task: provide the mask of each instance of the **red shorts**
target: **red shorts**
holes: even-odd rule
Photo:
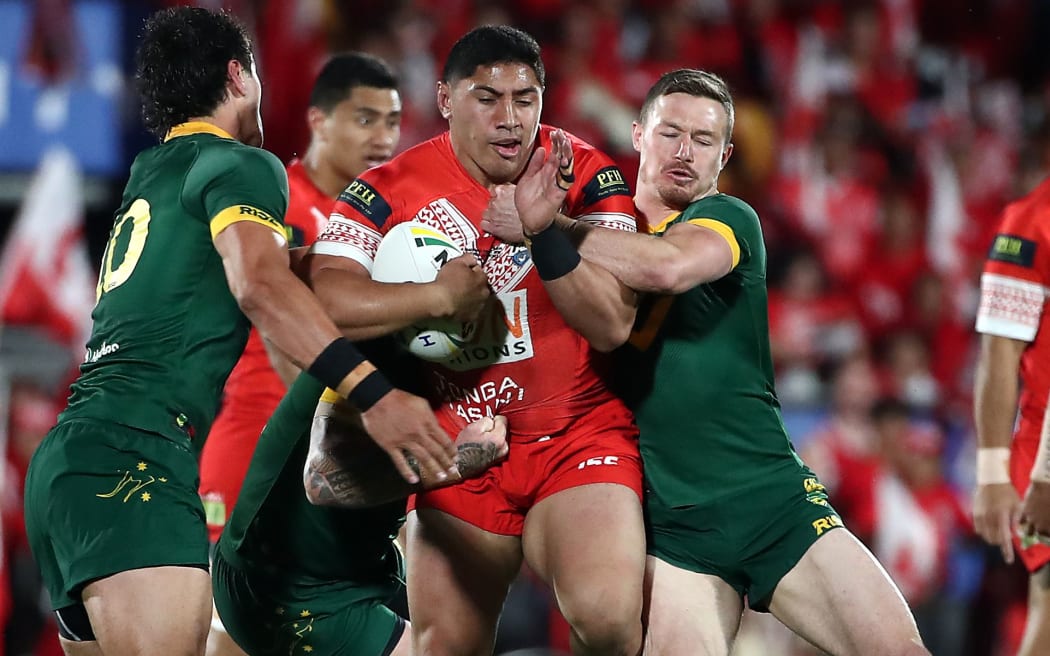
[[[512,443],[506,460],[477,477],[452,486],[414,495],[409,500],[409,511],[418,508],[435,508],[494,534],[521,536],[527,511],[541,500],[565,489],[595,483],[613,483],[628,486],[642,499],[642,468],[637,436],[638,432],[629,413],[617,409],[619,404],[605,404],[579,419],[563,434],[525,443]]]
[[[1023,498],[1029,485],[1031,472],[1039,446],[1040,436],[1040,427],[1033,423],[1022,421],[1020,426],[1011,443],[1010,474],[1012,482],[1019,495]],[[1015,534],[1013,538],[1014,547],[1029,572],[1034,572],[1050,562],[1050,546],[1038,543],[1034,544],[1026,549],[1021,548],[1019,537]]]
[[[217,541],[235,505],[257,442],[269,415],[260,412],[257,416],[238,415],[237,420],[221,416],[213,426],[200,456],[200,480],[199,491],[205,510],[209,540],[213,543]]]

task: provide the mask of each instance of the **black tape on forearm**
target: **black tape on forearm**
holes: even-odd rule
[[[366,376],[349,394],[349,400],[362,412],[366,411],[393,389],[391,383],[377,370]]]
[[[581,261],[581,257],[568,236],[556,226],[552,225],[542,231],[530,237],[530,249],[535,267],[541,279],[545,281],[551,281],[562,277],[575,270]]]
[[[331,389],[338,391],[344,380],[360,365],[366,361],[365,356],[347,339],[341,337],[334,340],[321,352],[309,366],[306,371],[311,375]],[[374,371],[363,378],[349,393],[348,398],[362,411],[366,410],[393,388],[380,372]]]

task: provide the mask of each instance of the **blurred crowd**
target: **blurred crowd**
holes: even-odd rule
[[[977,278],[1002,208],[1050,173],[1050,60],[1043,51],[1050,34],[1050,4],[1031,0],[366,0],[201,0],[200,5],[226,6],[244,19],[257,36],[267,146],[285,161],[305,147],[308,137],[304,115],[313,75],[332,50],[361,49],[382,56],[400,72],[405,109],[402,150],[445,129],[434,100],[439,63],[455,39],[478,23],[511,23],[532,32],[543,46],[548,75],[543,121],[566,129],[610,153],[633,181],[638,166],[629,131],[644,93],[663,71],[679,67],[706,68],[726,78],[736,98],[735,153],[721,179],[721,190],[745,198],[761,215],[769,254],[771,336],[785,421],[798,449],[831,490],[833,502],[849,526],[877,553],[912,605],[933,654],[1012,654],[1023,624],[1026,577],[1019,567],[1009,568],[973,537],[968,507],[975,447],[971,420]],[[64,395],[15,381],[10,408],[9,462],[0,499],[15,597],[5,599],[10,653],[30,653],[40,626],[40,602],[21,536],[17,485],[33,447],[50,426]],[[560,644],[562,627],[525,577],[503,623],[507,641]],[[806,648],[779,636],[760,618],[749,618],[738,654],[803,654]]]

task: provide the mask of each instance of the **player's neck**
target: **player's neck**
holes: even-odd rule
[[[189,121],[196,122],[203,122],[216,126],[228,134],[234,139],[243,143],[246,135],[242,134],[240,122],[236,111],[230,103],[224,103],[217,108],[213,113],[207,116],[189,118]]]
[[[681,212],[683,208],[672,207],[662,199],[658,192],[654,188],[646,189],[640,185],[633,200],[638,212],[648,221],[652,224],[658,223],[671,214]]]
[[[352,180],[348,180],[336,170],[334,166],[323,156],[315,143],[311,143],[301,161],[309,179],[313,184],[328,197],[337,198]]]

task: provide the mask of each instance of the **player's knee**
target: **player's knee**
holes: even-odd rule
[[[617,604],[615,595],[593,594],[587,601],[565,604],[562,610],[576,638],[587,653],[634,656],[640,651],[642,638],[641,611],[640,595],[637,600],[625,597]]]

